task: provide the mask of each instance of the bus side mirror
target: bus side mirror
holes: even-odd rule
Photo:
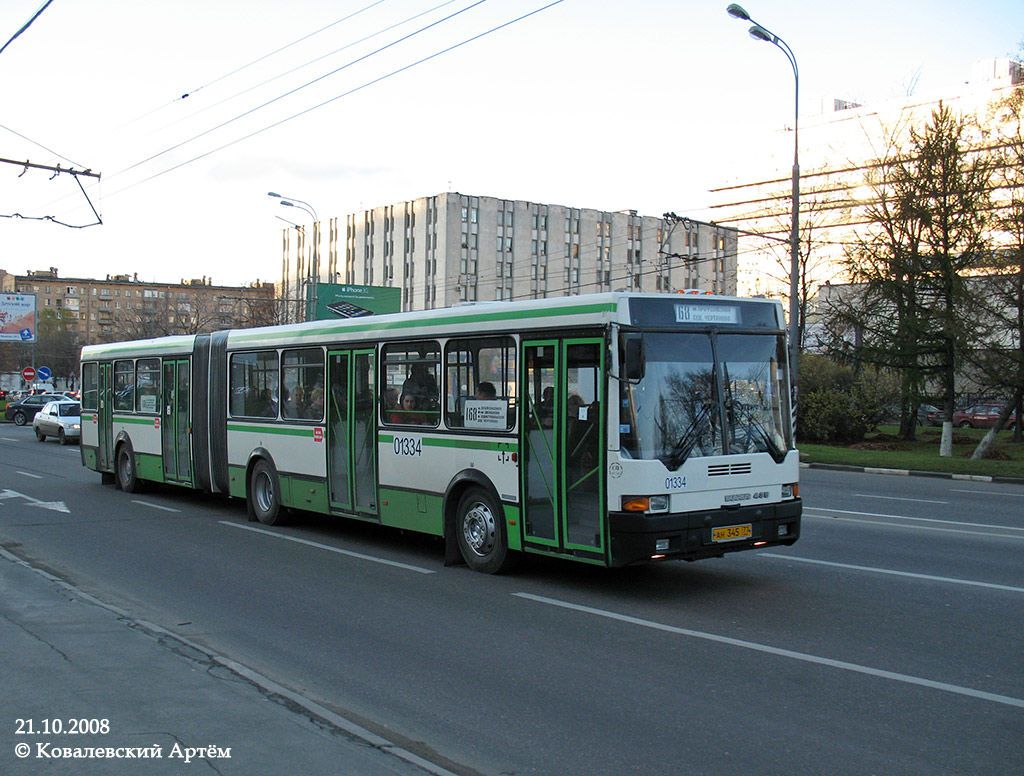
[[[633,337],[629,337],[625,340],[624,367],[624,377],[628,380],[640,380],[644,375],[645,370],[644,347],[644,342],[642,336],[637,336]]]

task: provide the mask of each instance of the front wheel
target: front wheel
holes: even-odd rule
[[[457,539],[462,556],[469,567],[476,571],[492,574],[500,573],[510,568],[516,558],[508,549],[507,533],[502,510],[489,493],[481,488],[471,488],[465,492],[459,502],[456,525]]]
[[[280,525],[286,522],[287,515],[280,502],[280,493],[278,476],[273,466],[266,461],[262,460],[255,465],[250,478],[248,497],[250,512],[260,522],[267,525]]]
[[[962,421],[959,425],[960,428],[972,428],[972,424],[968,421]]]
[[[59,431],[58,438],[60,445],[67,445],[68,441],[66,433],[62,427]]]

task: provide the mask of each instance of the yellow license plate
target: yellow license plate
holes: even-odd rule
[[[752,524],[739,525],[716,528],[712,529],[712,541],[716,543],[752,538]]]

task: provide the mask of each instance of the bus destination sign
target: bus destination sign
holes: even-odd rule
[[[737,324],[739,320],[737,307],[728,305],[707,305],[675,304],[675,317],[677,323],[720,324]]]

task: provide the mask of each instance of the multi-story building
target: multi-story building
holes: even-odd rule
[[[868,174],[879,161],[902,147],[910,127],[920,130],[940,104],[974,122],[980,134],[993,129],[995,106],[1024,84],[1024,67],[1021,62],[999,59],[977,63],[971,80],[940,93],[908,96],[872,105],[837,99],[823,103],[819,115],[801,117],[799,131],[801,178],[800,218],[802,246],[811,246],[805,269],[812,297],[819,284],[847,281],[843,268],[844,250],[856,242],[856,234],[866,223],[865,212],[874,194],[866,183]],[[713,221],[771,237],[774,241],[745,236],[741,240],[742,261],[738,281],[740,295],[789,296],[789,248],[777,238],[788,239],[791,226],[791,172],[794,148],[793,126],[749,146],[757,153],[740,161],[731,182],[714,190]]]
[[[80,344],[144,337],[208,332],[220,329],[274,323],[276,312],[274,284],[257,282],[243,287],[216,286],[207,278],[170,283],[141,282],[136,275],[108,275],[104,280],[80,278],[60,278],[56,267],[41,271],[29,271],[24,275],[12,275],[0,269],[0,291],[7,293],[31,293],[37,296],[37,317],[41,326],[48,318],[54,326],[70,333]]]
[[[315,231],[309,247],[302,231],[293,241],[285,234],[281,298],[302,298],[304,283],[316,264],[321,282],[402,288],[402,310],[438,309],[460,302],[555,297],[621,289],[669,292],[697,290],[729,295],[736,293],[736,233],[733,229],[673,216],[658,218],[638,215],[635,211],[610,212],[449,192],[354,213],[345,218],[343,252],[337,219],[330,220],[327,257],[313,259],[319,231]]]

